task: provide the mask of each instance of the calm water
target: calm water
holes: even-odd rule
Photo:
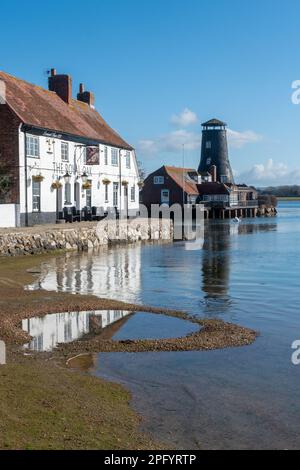
[[[291,449],[300,447],[300,366],[293,366],[291,360],[293,340],[300,339],[300,203],[280,204],[278,219],[247,219],[237,226],[226,220],[207,226],[203,250],[187,251],[183,244],[123,248],[104,252],[98,255],[69,255],[57,258],[46,267],[43,277],[33,288],[56,289],[73,292],[92,293],[104,297],[117,298],[147,304],[183,309],[203,317],[217,317],[257,329],[262,334],[253,346],[234,349],[206,352],[123,354],[99,354],[92,373],[126,384],[133,392],[133,406],[145,417],[144,428],[160,439],[171,442],[181,449],[208,448],[272,448]]]
[[[107,338],[113,338],[119,340],[154,339],[176,338],[199,331],[199,327],[191,322],[176,318],[143,312],[139,312],[133,313],[128,311],[110,310],[103,311],[87,311],[67,312],[55,314],[50,314],[43,317],[39,317],[22,320],[22,329],[25,331],[33,338],[31,342],[25,345],[24,348],[40,352],[51,351],[56,348],[59,344],[64,344],[83,339],[87,336],[99,335],[103,334]]]

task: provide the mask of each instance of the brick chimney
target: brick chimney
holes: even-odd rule
[[[49,90],[55,92],[65,103],[70,104],[72,99],[72,78],[68,75],[64,75],[56,74],[56,70],[55,69],[51,69],[51,75],[48,80],[48,84]]]
[[[86,91],[84,90],[84,86],[81,82],[79,89],[79,93],[77,95],[77,100],[83,102],[87,104],[91,107],[94,108],[94,106],[95,100],[94,95],[92,92]]]

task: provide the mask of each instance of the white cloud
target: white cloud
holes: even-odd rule
[[[171,123],[179,127],[184,127],[182,128],[188,127],[198,122],[198,118],[196,113],[192,111],[188,108],[186,108],[178,115],[174,114],[171,118]]]
[[[275,163],[271,158],[264,164],[258,164],[254,165],[251,169],[240,174],[235,177],[238,182],[247,182],[254,185],[259,186],[264,186],[275,185],[273,186],[288,184],[300,184],[300,168],[296,169],[291,169],[283,163]]]
[[[242,132],[235,131],[230,129],[229,128],[227,132],[228,136],[228,142],[231,147],[237,148],[241,148],[247,144],[256,143],[262,140],[262,136],[250,130]]]
[[[137,147],[138,151],[146,155],[153,154],[161,152],[177,152],[182,149],[182,146],[185,145],[186,150],[191,150],[200,149],[201,143],[201,135],[197,133],[190,132],[184,129],[180,129],[161,136],[154,140],[142,140],[138,143]]]

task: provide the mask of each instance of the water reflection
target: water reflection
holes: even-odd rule
[[[92,294],[101,297],[116,299],[132,303],[136,303],[140,301],[141,281],[141,246],[137,245],[134,247],[102,250],[97,253],[68,254],[56,258],[46,266],[44,266],[44,275],[28,288],[33,289],[57,290],[65,292],[88,294]]]
[[[203,304],[205,309],[204,313],[209,316],[210,312],[214,315],[220,310],[224,312],[230,308],[231,304],[231,299],[229,294],[230,284],[231,256],[235,240],[234,236],[242,235],[246,235],[277,230],[277,223],[261,223],[256,221],[256,223],[252,223],[244,222],[240,224],[236,224],[232,222],[208,222],[205,227],[202,260],[202,290],[204,294]]]
[[[130,315],[131,312],[125,311],[115,311],[108,310],[104,311],[93,311],[71,312],[47,315],[41,318],[33,318],[22,320],[22,329],[28,333],[33,338],[31,342],[24,347],[27,349],[41,352],[52,351],[58,344],[67,343],[77,340],[90,333],[98,333],[107,327]],[[122,323],[118,324],[121,328]]]

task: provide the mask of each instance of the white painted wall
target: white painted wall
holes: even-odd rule
[[[100,165],[94,166],[86,166],[84,160],[83,151],[77,146],[81,144],[69,141],[69,162],[63,162],[61,156],[61,143],[64,139],[43,136],[39,136],[40,158],[35,158],[27,157],[27,184],[28,212],[32,213],[32,176],[41,173],[44,178],[41,184],[41,212],[48,212],[52,213],[56,212],[56,207],[57,189],[51,189],[52,182],[60,178],[63,185],[62,191],[63,205],[64,205],[64,189],[65,182],[63,178],[67,171],[71,174],[71,205],[76,206],[75,201],[74,186],[77,181],[80,185],[80,209],[86,206],[86,191],[82,189],[82,180],[80,176],[84,171],[89,175],[89,179],[92,183],[92,206],[102,207],[106,210],[109,207],[113,207],[113,183],[119,183],[119,194],[118,209],[123,211],[125,207],[124,200],[124,188],[121,184],[121,194],[120,191],[120,166],[113,166],[111,158],[112,147],[107,146],[108,152],[108,165],[105,164],[105,145],[99,145],[100,153]],[[121,163],[121,181],[125,180],[128,181],[128,207],[129,211],[138,211],[139,207],[139,191],[138,184],[139,178],[136,157],[134,150],[130,152],[130,169],[126,168],[126,150],[118,150],[119,156]],[[25,214],[25,135],[20,128],[19,135],[20,177],[20,200],[21,212]],[[102,179],[109,179],[110,183],[108,186],[108,201],[105,200],[105,186]],[[131,201],[131,187],[135,187],[135,201]]]
[[[19,206],[15,204],[0,204],[0,227],[3,228],[10,228],[18,226],[19,212]]]

